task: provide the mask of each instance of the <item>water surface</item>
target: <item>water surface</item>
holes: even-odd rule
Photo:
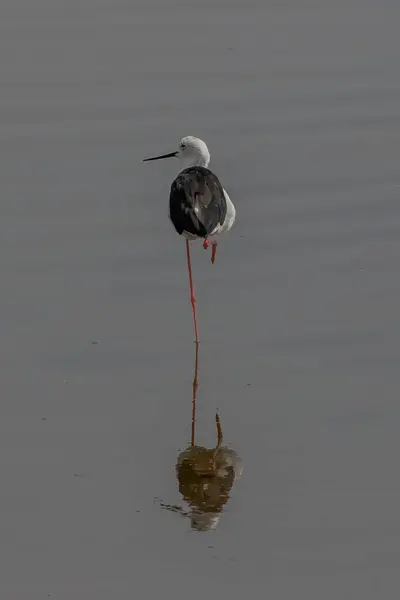
[[[400,55],[398,2],[365,0],[260,2],[195,2],[104,0],[6,0],[0,20],[0,207],[1,318],[0,523],[1,596],[4,600],[170,598],[306,597],[318,599],[395,597],[399,586],[400,541],[398,457],[399,453]],[[174,469],[178,455],[190,439],[194,348],[183,240],[177,236],[167,218],[169,185],[179,165],[175,162],[141,163],[143,157],[174,150],[181,135],[204,137],[212,152],[212,165],[237,206],[237,225],[220,245],[214,267],[200,245],[193,252],[201,340],[197,432],[199,445],[215,445],[215,410],[219,408],[226,442],[243,460],[244,472],[234,486],[216,530],[205,533],[191,530],[188,518],[160,508],[160,502],[182,505]]]

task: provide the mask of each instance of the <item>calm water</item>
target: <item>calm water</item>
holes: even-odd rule
[[[3,0],[0,24],[0,259],[1,263],[0,590],[1,600],[175,598],[307,598],[311,600],[396,598],[400,587],[399,457],[400,231],[400,70],[399,5],[396,0],[288,0],[283,2],[84,0]],[[237,206],[237,225],[220,245],[214,267],[200,245],[193,250],[201,339],[199,373],[197,441],[208,447],[215,445],[215,410],[219,409],[226,444],[243,459],[244,472],[234,484],[216,530],[205,533],[192,530],[188,518],[161,505],[184,506],[175,474],[176,459],[190,439],[194,350],[184,246],[167,219],[169,186],[178,169],[178,162],[142,163],[142,157],[174,150],[182,134],[204,137],[212,152],[212,165]]]

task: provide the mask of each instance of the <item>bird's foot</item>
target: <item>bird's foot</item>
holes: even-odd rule
[[[211,259],[212,264],[214,264],[215,260],[217,246],[217,242],[213,241],[211,242],[206,238],[205,238],[203,243],[203,247],[206,251],[208,249],[211,244],[212,248],[212,252]]]
[[[217,243],[216,242],[212,242],[212,250],[211,261],[213,265],[215,261],[217,247]]]

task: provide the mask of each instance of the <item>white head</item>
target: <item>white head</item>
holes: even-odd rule
[[[210,160],[210,154],[206,144],[200,139],[193,136],[185,136],[180,141],[179,146],[177,151],[167,154],[146,159],[143,161],[149,161],[172,157],[176,157],[180,159],[181,163],[181,169],[182,169],[192,166],[199,166],[208,167]]]
[[[179,149],[177,155],[180,159],[182,163],[182,168],[193,166],[199,166],[208,167],[210,160],[210,154],[206,143],[200,139],[193,136],[187,136],[182,138],[179,144]]]

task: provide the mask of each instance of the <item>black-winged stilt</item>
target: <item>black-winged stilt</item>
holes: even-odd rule
[[[211,260],[214,264],[217,244],[214,238],[218,234],[229,231],[232,227],[235,220],[236,213],[234,205],[215,174],[208,167],[210,160],[210,154],[205,142],[198,138],[191,136],[186,136],[181,139],[178,150],[170,153],[145,159],[143,161],[152,161],[167,158],[178,157],[181,162],[181,171],[171,185],[169,205],[169,216],[178,234],[185,236],[191,300],[192,303],[196,344],[199,340],[197,325],[196,302],[193,283],[189,242],[200,238],[204,239],[203,246],[206,250],[210,243],[209,238],[211,238],[212,251]]]

